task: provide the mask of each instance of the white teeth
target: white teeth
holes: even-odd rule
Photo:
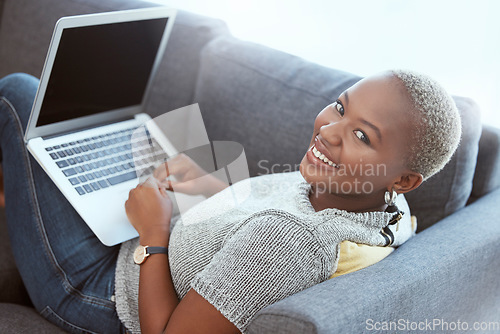
[[[335,167],[337,167],[337,165],[330,160],[323,154],[314,146],[312,150],[313,153],[315,157],[316,157],[320,160],[329,165]]]
[[[317,157],[319,157],[321,154],[314,146],[313,151],[314,155]]]

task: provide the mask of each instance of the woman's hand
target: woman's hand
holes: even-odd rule
[[[154,177],[159,180],[164,187],[169,190],[192,195],[202,195],[209,197],[227,187],[225,183],[214,176],[208,173],[204,170],[189,157],[185,154],[181,153],[158,167],[154,172]],[[174,175],[175,180],[166,178]]]
[[[170,227],[170,223],[172,212],[172,203],[165,190],[161,184],[155,178],[149,178],[142,184],[140,184],[129,192],[129,197],[125,204],[126,212],[129,220],[139,234],[141,245],[160,246],[168,246]]]

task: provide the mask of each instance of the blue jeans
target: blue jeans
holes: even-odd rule
[[[104,246],[94,235],[77,213],[26,149],[23,138],[38,84],[38,80],[26,74],[13,74],[0,80],[0,147],[4,178],[7,224],[15,260],[26,288],[34,306],[42,316],[69,332],[78,333],[119,333],[125,331],[117,316],[114,300],[114,285],[115,269],[119,246],[111,247]]]

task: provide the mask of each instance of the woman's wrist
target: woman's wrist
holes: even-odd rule
[[[169,231],[154,231],[156,232],[144,233],[140,234],[139,239],[140,244],[144,246],[164,247],[168,247],[169,241]]]
[[[224,182],[216,177],[212,175],[210,182],[207,182],[207,186],[204,192],[203,193],[204,196],[208,198],[228,187],[228,185]]]

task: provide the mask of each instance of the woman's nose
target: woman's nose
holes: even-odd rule
[[[337,146],[342,144],[341,127],[339,123],[340,122],[333,122],[321,126],[319,132],[322,138],[329,144],[333,146]]]

